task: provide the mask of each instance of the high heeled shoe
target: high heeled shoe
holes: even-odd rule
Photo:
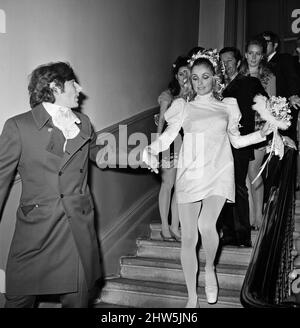
[[[208,304],[214,304],[217,302],[218,298],[218,285],[215,270],[208,270],[210,271],[205,271],[205,292]]]
[[[181,242],[181,236],[178,235],[174,233],[172,229],[171,228],[170,226],[169,230],[171,235],[177,242]]]
[[[175,241],[175,240],[172,236],[170,237],[166,237],[162,232],[161,230],[160,235],[164,242],[165,241]]]

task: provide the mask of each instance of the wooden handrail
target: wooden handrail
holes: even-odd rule
[[[297,154],[295,150],[287,148],[284,156],[281,161],[277,156],[273,156],[268,166],[267,175],[265,178],[266,205],[263,220],[251,257],[248,269],[243,284],[240,297],[243,307],[289,307],[298,305],[285,302],[289,297],[289,281],[288,276],[291,266],[292,258],[291,254],[294,223],[295,188],[296,166],[296,158]]]

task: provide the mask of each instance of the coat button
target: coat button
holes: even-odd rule
[[[64,198],[64,194],[60,194],[60,198]]]
[[[61,176],[63,174],[62,171],[59,171],[58,175]]]
[[[80,173],[83,173],[83,169],[80,169]]]
[[[85,210],[82,210],[82,214],[85,214]]]

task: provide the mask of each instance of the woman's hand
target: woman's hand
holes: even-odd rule
[[[300,108],[300,97],[298,95],[294,95],[290,97],[289,100],[290,104],[293,108],[298,109]]]
[[[154,173],[158,174],[158,169],[159,165],[158,156],[153,154],[151,151],[152,150],[148,147],[146,147],[143,151],[142,159],[146,164],[147,165],[149,170],[153,171]]]
[[[262,137],[265,137],[274,131],[275,127],[273,126],[269,123],[265,123],[262,129],[260,129],[260,133]]]

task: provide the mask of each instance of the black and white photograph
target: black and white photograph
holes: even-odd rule
[[[94,326],[198,326],[206,309],[281,309],[300,308],[300,163],[299,158],[300,116],[300,0],[0,0],[0,314],[10,308],[51,309],[93,309]]]

